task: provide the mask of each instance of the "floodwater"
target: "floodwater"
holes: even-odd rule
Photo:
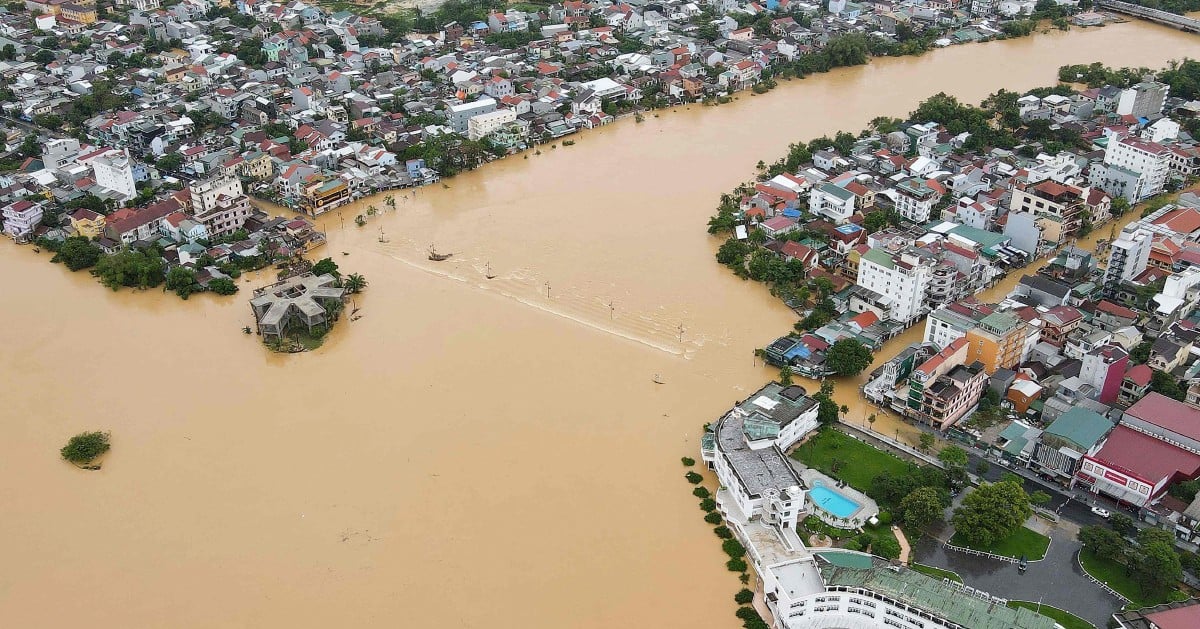
[[[998,88],[1020,89],[1051,83],[1060,63],[1094,61],[1154,66],[1199,50],[1195,37],[1142,22],[943,50],[924,57],[888,60],[783,85],[776,92],[716,108],[686,107],[576,136],[577,145],[510,159],[398,199],[398,208],[355,228],[351,207],[321,220],[331,237],[324,253],[371,282],[357,302],[362,319],[342,322],[316,353],[273,356],[240,329],[252,322],[246,292],[233,299],[108,291],[83,274],[71,274],[28,249],[0,243],[0,379],[6,387],[0,411],[0,626],[183,627],[616,627],[734,627],[731,594],[739,587],[682,476],[679,456],[695,456],[701,426],[775,374],[754,361],[752,351],[788,329],[795,317],[760,285],[736,279],[711,259],[718,242],[703,231],[719,194],[752,175],[755,162],[776,159],[791,141],[863,126],[876,115],[904,115],[923,97],[942,89],[974,103]],[[58,460],[57,451],[70,435],[89,429],[112,430],[113,449],[98,472],[82,472]],[[429,244],[456,256],[440,264],[425,259]]]

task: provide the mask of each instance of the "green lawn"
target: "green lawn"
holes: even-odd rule
[[[1095,629],[1094,625],[1064,610],[1043,604],[1039,608],[1039,604],[1034,602],[1018,601],[1010,601],[1006,604],[1012,608],[1024,608],[1032,610],[1052,619],[1066,629]]]
[[[826,428],[817,433],[793,452],[792,457],[813,468],[832,477],[842,480],[860,491],[866,492],[870,487],[872,480],[879,474],[889,474],[902,475],[910,472],[915,466],[892,455],[874,448],[835,430]]]
[[[957,533],[951,538],[950,543],[954,545],[1013,558],[1019,558],[1024,556],[1031,561],[1043,559],[1050,542],[1049,538],[1022,526],[1009,537],[989,546],[973,546],[965,542]]]
[[[1178,599],[1178,589],[1161,596],[1149,596],[1144,593],[1136,579],[1126,573],[1125,566],[1111,559],[1096,556],[1087,549],[1081,549],[1079,558],[1082,565],[1089,574],[1123,595],[1131,601],[1129,607],[1134,608],[1148,607]]]
[[[938,579],[948,578],[952,581],[959,583],[963,582],[960,576],[954,572],[913,562],[910,566],[911,569],[931,577]]]

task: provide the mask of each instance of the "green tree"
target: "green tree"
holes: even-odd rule
[[[1051,500],[1051,496],[1046,492],[1038,490],[1030,494],[1030,501],[1033,505],[1042,506],[1049,502]]]
[[[929,451],[935,445],[935,439],[933,435],[928,433],[922,432],[919,438],[919,449],[923,451]]]
[[[331,258],[327,257],[315,263],[311,268],[311,272],[315,275],[322,275],[329,274],[335,277],[340,277],[337,264]]]
[[[1182,569],[1180,559],[1171,542],[1156,541],[1140,546],[1129,566],[1132,575],[1137,581],[1143,592],[1147,594],[1160,594],[1173,587],[1182,577]]]
[[[1176,400],[1183,401],[1186,396],[1186,390],[1174,376],[1168,373],[1153,369],[1150,390],[1161,394]]]
[[[1078,532],[1078,538],[1085,548],[1097,556],[1113,559],[1120,557],[1125,551],[1126,543],[1118,533],[1110,529],[1099,526],[1085,526]]]
[[[986,483],[965,496],[961,507],[955,511],[952,520],[957,533],[973,546],[989,546],[1012,535],[1033,514],[1029,502],[1029,497],[1019,484],[1008,482]]]
[[[1109,526],[1120,535],[1125,536],[1131,535],[1136,532],[1137,528],[1131,517],[1123,513],[1118,512],[1111,515],[1109,519]]]
[[[163,262],[157,255],[137,250],[124,250],[115,254],[101,257],[91,272],[107,287],[117,291],[121,286],[144,289],[153,287],[162,283],[164,279]]]
[[[231,295],[238,292],[238,287],[232,279],[226,278],[216,278],[209,281],[208,285],[208,289],[212,292],[219,295]]]
[[[346,279],[344,284],[346,289],[351,293],[354,294],[360,293],[368,284],[367,280],[361,274],[355,273],[351,273]]]
[[[870,349],[854,338],[845,338],[837,341],[830,347],[826,354],[826,365],[836,374],[840,376],[853,376],[860,373],[871,364],[873,358]]]
[[[186,300],[192,294],[198,291],[200,287],[197,282],[195,272],[190,268],[183,266],[175,266],[170,269],[166,276],[165,285],[166,289],[174,291],[177,295]]]
[[[754,599],[754,592],[744,588],[735,594],[734,598],[735,602],[741,605],[749,604]]]
[[[941,497],[936,489],[932,487],[919,487],[908,494],[900,503],[899,515],[909,527],[919,530],[923,530],[931,524],[943,518],[944,508]]]
[[[967,452],[960,447],[953,445],[942,448],[938,455],[939,460],[944,464],[947,477],[952,485],[956,487],[961,487],[966,485],[968,480],[966,469],[968,462]]]
[[[72,437],[60,451],[62,458],[76,464],[87,464],[106,452],[110,449],[109,432],[82,432]]]
[[[698,484],[703,481],[703,477],[699,474],[693,471],[690,471],[685,474],[685,478],[687,479],[689,483]]]
[[[182,165],[182,156],[177,153],[170,153],[158,158],[155,162],[155,167],[161,171],[168,173],[177,172]]]
[[[63,243],[56,254],[50,261],[55,262],[62,262],[71,272],[93,267],[99,260],[104,252],[87,238],[82,236],[73,236],[67,238]]]
[[[902,550],[897,539],[891,535],[882,534],[875,537],[871,544],[871,549],[874,555],[888,559],[898,559]]]

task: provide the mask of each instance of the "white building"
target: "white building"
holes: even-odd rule
[[[1169,86],[1158,82],[1150,81],[1139,83],[1122,91],[1118,99],[1116,111],[1117,115],[1130,115],[1141,118],[1161,113],[1169,90]]]
[[[472,117],[496,111],[498,102],[492,98],[483,98],[476,101],[452,106],[447,109],[447,125],[458,134],[466,134],[468,127],[468,122]]]
[[[92,167],[94,178],[99,186],[112,193],[122,201],[127,201],[136,197],[137,193],[133,172],[133,161],[129,156],[127,150],[109,150],[102,154],[88,159],[88,165]]]
[[[942,306],[931,312],[926,320],[923,342],[936,344],[939,349],[945,348],[954,341],[965,336],[968,332],[977,325],[975,319],[951,309],[947,306]]]
[[[252,209],[248,197],[244,194],[241,182],[237,177],[229,175],[220,175],[209,179],[192,183],[189,188],[191,193],[192,211],[195,220],[203,224],[211,237],[220,236],[231,233],[241,228],[249,217]]]
[[[40,223],[43,217],[43,209],[42,204],[23,200],[19,200],[4,207],[2,213],[4,225],[4,232],[18,242],[24,242],[30,239],[34,230]]]
[[[831,183],[824,183],[811,190],[809,198],[809,210],[813,213],[825,216],[837,224],[847,224],[855,211],[855,195],[846,189]]]
[[[867,293],[851,297],[851,309],[857,312],[872,310],[881,317],[905,324],[911,323],[926,312],[925,298],[932,272],[932,262],[911,251],[892,253],[880,248],[871,248],[860,259],[856,283]]]
[[[944,190],[936,181],[914,177],[904,180],[895,186],[895,210],[909,220],[919,223],[924,223],[930,220],[932,209],[942,197]]]
[[[50,171],[54,171],[67,164],[74,163],[81,152],[81,146],[79,141],[73,138],[64,138],[62,139],[51,139],[43,145],[42,159],[44,168]]]
[[[1172,156],[1168,148],[1159,144],[1132,137],[1126,137],[1116,141],[1110,141],[1105,153],[1104,164],[1136,173],[1137,179],[1132,190],[1104,190],[1112,194],[1124,196],[1132,201],[1138,201],[1161,193],[1167,180]]]
[[[1112,243],[1104,278],[1104,293],[1109,296],[1114,295],[1122,284],[1130,281],[1146,270],[1153,239],[1151,232],[1142,228],[1137,222],[1125,227],[1116,240]]]
[[[516,121],[517,115],[514,109],[500,109],[491,112],[471,117],[468,121],[467,137],[471,140],[480,140],[491,134],[504,125]]]

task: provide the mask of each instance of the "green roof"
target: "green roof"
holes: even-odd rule
[[[1003,449],[1007,452],[1014,455],[1019,455],[1028,444],[1028,440],[1025,436],[1027,428],[1013,421],[1001,431],[999,437],[1006,439],[1007,442]]]
[[[881,249],[871,248],[863,255],[863,259],[884,267],[890,269],[895,269],[895,264],[892,255]]]
[[[975,242],[980,244],[984,248],[991,248],[997,246],[1010,239],[1004,235],[964,225],[959,225],[950,230],[950,233]]]
[[[841,551],[825,551],[813,553],[817,556],[836,566],[847,568],[862,569],[870,569],[874,564],[872,557],[864,553]]]
[[[1113,428],[1113,423],[1105,417],[1089,409],[1081,407],[1074,407],[1061,415],[1045,429],[1045,433],[1064,439],[1076,445],[1080,450],[1085,452]]]
[[[821,184],[820,190],[825,193],[833,195],[843,201],[847,201],[854,197],[854,194],[844,188],[834,184],[828,183]]]
[[[974,629],[1055,629],[1055,621],[1028,609],[1015,609],[1007,607],[1002,599],[995,599],[984,593],[966,591],[961,585],[933,578],[902,567],[893,568],[880,564],[869,568],[858,568],[822,563],[819,569],[827,587],[839,586],[865,589],[925,610],[939,617],[962,626]]]

